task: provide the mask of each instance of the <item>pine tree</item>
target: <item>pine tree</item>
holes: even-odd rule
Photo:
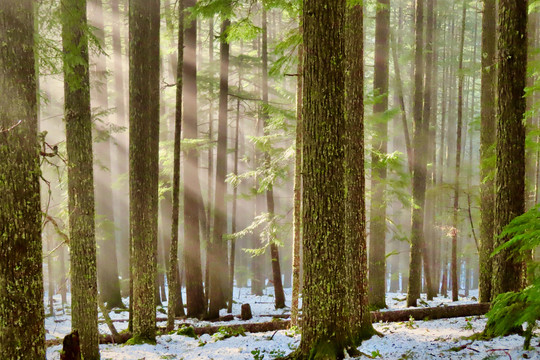
[[[131,268],[133,287],[132,307],[133,337],[139,341],[154,342],[156,333],[155,324],[155,292],[157,269],[158,161],[159,119],[159,0],[131,0],[129,13],[130,45],[130,105],[130,147],[129,151],[130,163],[130,210],[131,242]]]
[[[526,104],[524,94],[527,60],[527,0],[501,0],[499,4],[498,27],[498,98],[496,160],[495,188],[497,189],[495,199],[495,235],[499,234],[506,225],[515,217],[524,213],[525,199],[525,134],[524,117]],[[510,256],[510,250],[505,250],[496,255],[493,259],[492,298],[507,291],[518,291],[522,285],[522,262],[517,258]],[[494,247],[498,246],[509,240],[509,237],[500,238],[496,236]]]
[[[383,159],[387,151],[388,124],[384,119],[384,114],[388,109],[389,71],[389,54],[390,0],[378,0],[376,14],[374,92],[377,100],[373,107],[374,114],[379,117],[375,129],[372,157],[372,178],[371,182],[372,194],[372,200],[370,204],[370,241],[369,264],[369,301],[371,306],[378,309],[386,307],[385,297],[386,293],[386,248],[385,244],[386,232],[386,212],[385,183],[387,172]]]
[[[66,146],[68,161],[68,196],[70,249],[72,292],[72,328],[79,331],[82,356],[86,359],[99,359],[97,313],[97,288],[95,223],[92,142],[92,127],[91,114],[88,51],[88,35],[86,11],[86,1],[62,0],[62,42],[64,53],[64,108],[66,127]]]
[[[184,159],[184,237],[185,241],[183,251],[186,281],[187,317],[201,317],[205,312],[205,307],[202,279],[200,247],[199,224],[201,197],[198,171],[198,162],[199,158],[197,149],[191,148],[185,152]],[[197,22],[194,18],[185,29],[184,38],[183,77],[183,100],[184,118],[183,139],[196,139],[198,135],[197,116],[197,66],[196,62],[197,56],[196,48],[197,30]],[[196,6],[196,0],[185,0],[185,8]]]
[[[34,0],[6,0],[0,2],[0,94],[0,177],[0,358],[17,360],[28,359],[45,360],[45,342],[42,261],[40,187],[39,181],[40,171],[39,165],[37,87],[34,52]]]

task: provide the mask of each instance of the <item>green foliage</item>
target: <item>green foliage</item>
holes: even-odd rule
[[[242,336],[246,336],[244,328],[242,327],[235,328],[231,327],[221,327],[218,331],[218,332],[212,335],[212,338],[218,341],[226,339],[231,337]]]
[[[511,255],[522,261],[526,261],[530,285],[519,292],[509,292],[498,295],[494,302],[491,310],[486,314],[488,321],[483,336],[489,338],[497,336],[503,336],[523,329],[523,325],[527,326],[524,333],[525,339],[524,348],[528,349],[533,330],[536,325],[536,321],[540,319],[540,263],[533,261],[530,255],[532,250],[540,246],[540,204],[524,214],[513,219],[503,230],[499,237],[511,237],[511,239],[495,249],[492,255],[498,254],[503,250],[509,250]]]
[[[194,329],[192,326],[188,326],[184,325],[176,332],[177,335],[181,335],[189,337],[196,339],[199,337],[195,334]]]

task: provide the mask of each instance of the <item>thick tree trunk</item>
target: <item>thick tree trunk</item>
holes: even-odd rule
[[[0,127],[0,325],[0,359],[31,359],[42,360],[46,359],[44,319],[41,223],[39,164],[37,88],[34,51],[34,0],[6,0],[0,2],[0,36],[2,43],[0,47]]]
[[[130,219],[132,251],[131,266],[133,279],[132,318],[134,337],[143,341],[155,342],[155,290],[157,271],[156,265],[157,259],[158,175],[159,106],[159,1],[132,0],[130,10],[130,144]]]
[[[372,195],[370,203],[370,221],[369,272],[369,303],[372,308],[385,308],[386,281],[385,277],[386,271],[386,203],[385,194],[386,188],[385,184],[387,173],[386,165],[383,160],[387,152],[388,123],[383,119],[384,113],[388,110],[389,70],[389,38],[390,16],[390,0],[378,0],[377,4],[375,38],[375,52],[374,93],[378,100],[373,107],[374,115],[379,117],[375,129],[372,157],[372,170],[371,185]]]
[[[498,49],[498,88],[497,141],[496,150],[497,156],[495,182],[496,191],[495,206],[495,234],[498,235],[513,218],[524,213],[525,199],[525,129],[523,121],[526,106],[524,94],[527,60],[527,0],[500,0],[499,5],[498,24],[499,28]],[[523,284],[521,280],[523,275],[522,262],[515,257],[511,256],[511,248],[496,255],[493,259],[492,297],[508,291],[515,291],[520,290]],[[496,237],[494,246],[497,247],[508,241],[508,237],[500,238]]]
[[[81,348],[81,352],[85,359],[99,359],[97,313],[96,245],[94,216],[94,194],[92,150],[92,123],[91,118],[88,52],[88,41],[84,33],[87,21],[86,12],[86,1],[63,0],[62,5],[63,12],[62,21],[62,41],[64,52],[64,93],[65,103],[64,108],[66,123],[66,148],[69,161],[68,174],[68,194],[70,251],[72,284],[72,328],[79,331]]]
[[[201,199],[198,169],[198,150],[193,148],[186,151],[184,155],[184,238],[185,242],[183,252],[186,278],[187,316],[192,317],[200,317],[206,312],[203,289],[201,263],[199,227],[199,211]],[[183,139],[194,139],[198,138],[197,111],[197,85],[196,78],[197,72],[196,57],[196,42],[197,34],[196,21],[192,20],[185,30],[185,45],[183,67],[183,98],[184,120]],[[185,8],[196,6],[196,0],[185,0]]]

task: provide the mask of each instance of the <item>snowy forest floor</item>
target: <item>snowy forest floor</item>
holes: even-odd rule
[[[384,359],[516,359],[521,358],[540,359],[539,331],[532,342],[533,351],[522,351],[523,338],[517,335],[494,339],[490,341],[473,341],[465,338],[484,329],[486,321],[484,316],[473,317],[422,321],[418,320],[392,323],[374,323],[375,329],[384,335],[363,342],[359,349],[364,355],[357,359],[379,358]],[[100,345],[101,359],[143,360],[174,359],[211,359],[215,360],[238,359],[270,360],[287,354],[295,349],[300,344],[300,335],[293,330],[282,330],[277,332],[251,333],[223,339],[219,333],[212,335],[205,334],[196,339],[181,335],[164,335],[158,336],[156,345]],[[273,288],[266,288],[264,296],[251,296],[249,288],[234,288],[234,298],[233,315],[239,315],[241,304],[250,303],[254,318],[248,321],[235,320],[224,322],[210,322],[193,319],[181,320],[176,323],[191,323],[194,327],[240,324],[272,321],[270,315],[281,315],[290,313],[289,309],[274,310]],[[66,307],[63,315],[60,297],[55,295],[55,316],[46,317],[46,340],[61,339],[71,331],[70,308]],[[406,295],[397,293],[387,293],[388,310],[404,309]],[[60,358],[61,345],[48,347],[47,359],[56,360]],[[432,301],[421,301],[422,306],[436,306],[451,302],[449,298],[438,297]],[[112,310],[109,314],[113,320],[128,320],[128,311]],[[477,291],[471,291],[470,297],[460,297],[460,301],[452,304],[476,303]],[[127,321],[115,321],[114,325],[119,332],[128,327]],[[165,317],[167,303],[163,302],[163,307],[158,307],[156,314],[159,318]],[[109,330],[105,322],[100,322],[99,331],[103,334],[110,334]],[[285,289],[286,305],[290,305],[291,289]],[[158,326],[165,326],[165,322],[158,322]],[[227,315],[223,309],[221,315]],[[100,321],[104,318],[99,314]]]

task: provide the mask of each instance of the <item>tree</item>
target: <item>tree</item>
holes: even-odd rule
[[[480,207],[481,223],[480,228],[479,275],[479,302],[489,302],[491,298],[492,268],[492,260],[490,256],[493,250],[494,205],[495,205],[494,179],[489,163],[490,159],[494,156],[494,149],[496,137],[496,70],[495,66],[496,58],[496,0],[484,0],[484,7],[482,23],[482,69],[481,92],[481,139],[480,150],[481,172],[480,193]]]
[[[226,38],[228,29],[230,24],[229,14],[222,14],[227,17],[223,20],[221,29],[220,52],[220,77],[217,154],[216,165],[216,183],[214,209],[214,226],[212,240],[209,250],[211,258],[210,267],[210,300],[208,318],[213,319],[219,318],[219,309],[222,308],[227,298],[228,293],[226,290],[228,284],[227,275],[227,243],[223,237],[227,232],[227,205],[225,199],[227,188],[225,181],[227,170],[227,144],[229,75],[229,44]]]
[[[0,96],[0,345],[0,357],[4,359],[45,359],[45,340],[43,292],[40,191],[39,178],[40,174],[38,136],[37,84],[35,68],[34,45],[34,0],[7,0],[0,2],[0,92],[4,95]]]
[[[64,111],[66,126],[66,147],[68,159],[68,193],[69,227],[72,291],[72,328],[79,331],[82,357],[89,360],[99,359],[97,312],[97,289],[95,222],[92,144],[92,130],[88,52],[88,34],[86,10],[86,1],[62,0],[61,5],[63,10],[62,17],[62,42],[64,54]]]
[[[499,28],[498,39],[498,98],[496,160],[495,186],[497,190],[495,197],[495,235],[499,234],[510,221],[524,212],[525,202],[525,133],[524,118],[526,103],[524,94],[527,60],[527,0],[500,0],[499,5],[498,24]],[[523,284],[521,280],[523,275],[522,261],[510,255],[511,248],[497,254],[493,259],[492,298],[504,292],[520,290]],[[497,247],[509,240],[509,238],[496,236],[494,246]]]
[[[262,118],[266,134],[269,125],[268,100],[268,36],[267,13],[265,2],[263,0],[262,19],[262,107]],[[280,309],[285,307],[285,299],[282,282],[278,247],[274,239],[270,239],[270,251],[274,290],[275,296],[275,308]],[[275,221],[275,207],[273,189],[273,184],[269,184],[266,192],[267,210],[270,216],[271,221]],[[267,151],[264,155],[265,166],[269,171],[271,160],[270,155]]]
[[[363,87],[364,80],[363,11],[363,4],[354,4],[347,7],[346,15],[345,44],[346,73],[345,80],[345,157],[345,166],[344,183],[346,191],[345,202],[345,247],[347,266],[348,295],[350,332],[354,345],[359,344],[362,340],[370,338],[374,334],[368,304],[368,285],[366,280],[367,266],[366,234],[365,195],[364,157],[364,94]]]
[[[191,146],[185,153],[184,180],[184,247],[183,251],[186,282],[187,317],[201,317],[205,312],[205,305],[202,280],[199,227],[199,212],[201,199],[198,169],[198,150]],[[183,84],[184,126],[183,136],[185,140],[197,138],[197,68],[196,59],[197,23],[196,19],[192,19],[184,34],[184,40],[185,46],[183,62]],[[196,0],[185,0],[185,8],[196,6]]]
[[[118,267],[115,232],[112,183],[111,174],[111,136],[108,132],[108,115],[96,123],[96,136],[98,140],[95,147],[95,154],[97,159],[94,163],[95,196],[96,212],[98,216],[96,220],[96,236],[99,246],[97,259],[99,263],[97,267],[101,300],[110,308],[117,307],[124,307],[120,292],[120,284],[118,276]],[[98,111],[108,111],[108,94],[106,60],[105,54],[101,53],[97,58],[95,76],[96,85],[91,95],[98,106]],[[91,19],[95,29],[95,35],[101,46],[105,48],[105,33],[104,29],[102,0],[91,0],[93,11]]]
[[[424,66],[423,61],[423,34],[424,0],[418,0],[416,4],[416,32],[415,43],[414,96],[413,119],[414,130],[412,147],[413,153],[413,182],[412,180],[414,206],[412,212],[411,244],[411,248],[409,270],[409,283],[407,295],[407,306],[416,306],[417,301],[420,296],[421,284],[421,270],[424,239],[423,227],[426,180],[426,156],[425,152],[426,138],[425,124],[422,118]]]
[[[374,114],[379,117],[375,129],[372,157],[372,178],[371,182],[372,194],[372,200],[370,204],[370,241],[369,264],[369,301],[371,306],[378,309],[386,307],[385,299],[386,295],[386,248],[385,244],[386,232],[386,212],[385,183],[387,172],[383,159],[387,151],[388,125],[384,118],[384,114],[388,109],[389,71],[390,0],[377,0],[375,39],[375,61],[374,84],[374,95],[378,98],[373,107]]]
[[[303,112],[304,125],[303,168],[303,233],[304,271],[302,339],[298,350],[289,357],[297,359],[342,357],[345,349],[353,345],[349,322],[348,279],[352,274],[348,272],[347,250],[343,243],[345,232],[343,225],[345,218],[344,160],[345,84],[345,20],[346,0],[331,1],[312,0],[303,2],[303,23],[305,56],[303,77],[304,83]],[[320,24],[332,24],[331,28]]]
[[[466,0],[463,1],[463,6],[462,24],[460,42],[460,50],[458,70],[458,97],[456,141],[455,183],[454,190],[453,219],[452,242],[451,270],[452,292],[452,301],[458,301],[458,295],[457,254],[458,219],[459,207],[460,173],[461,158],[463,111],[463,89],[464,85],[463,62],[464,39],[465,35],[466,17]]]
[[[184,310],[181,297],[180,280],[178,268],[178,258],[179,212],[180,176],[181,136],[182,114],[182,92],[183,86],[182,75],[184,40],[183,33],[184,15],[183,0],[178,5],[178,16],[179,20],[178,35],[178,43],[177,48],[178,52],[178,56],[176,76],[176,108],[175,121],[174,144],[174,153],[172,201],[171,243],[169,257],[169,267],[167,276],[168,282],[169,294],[167,328],[173,331],[175,315],[183,315]],[[179,307],[181,314],[176,313]]]
[[[159,118],[159,0],[132,0],[130,4],[129,19],[130,43],[130,95],[130,146],[129,150],[130,166],[130,216],[131,238],[131,269],[133,285],[132,311],[133,327],[133,337],[138,341],[155,342],[155,288],[157,272],[158,160]]]

